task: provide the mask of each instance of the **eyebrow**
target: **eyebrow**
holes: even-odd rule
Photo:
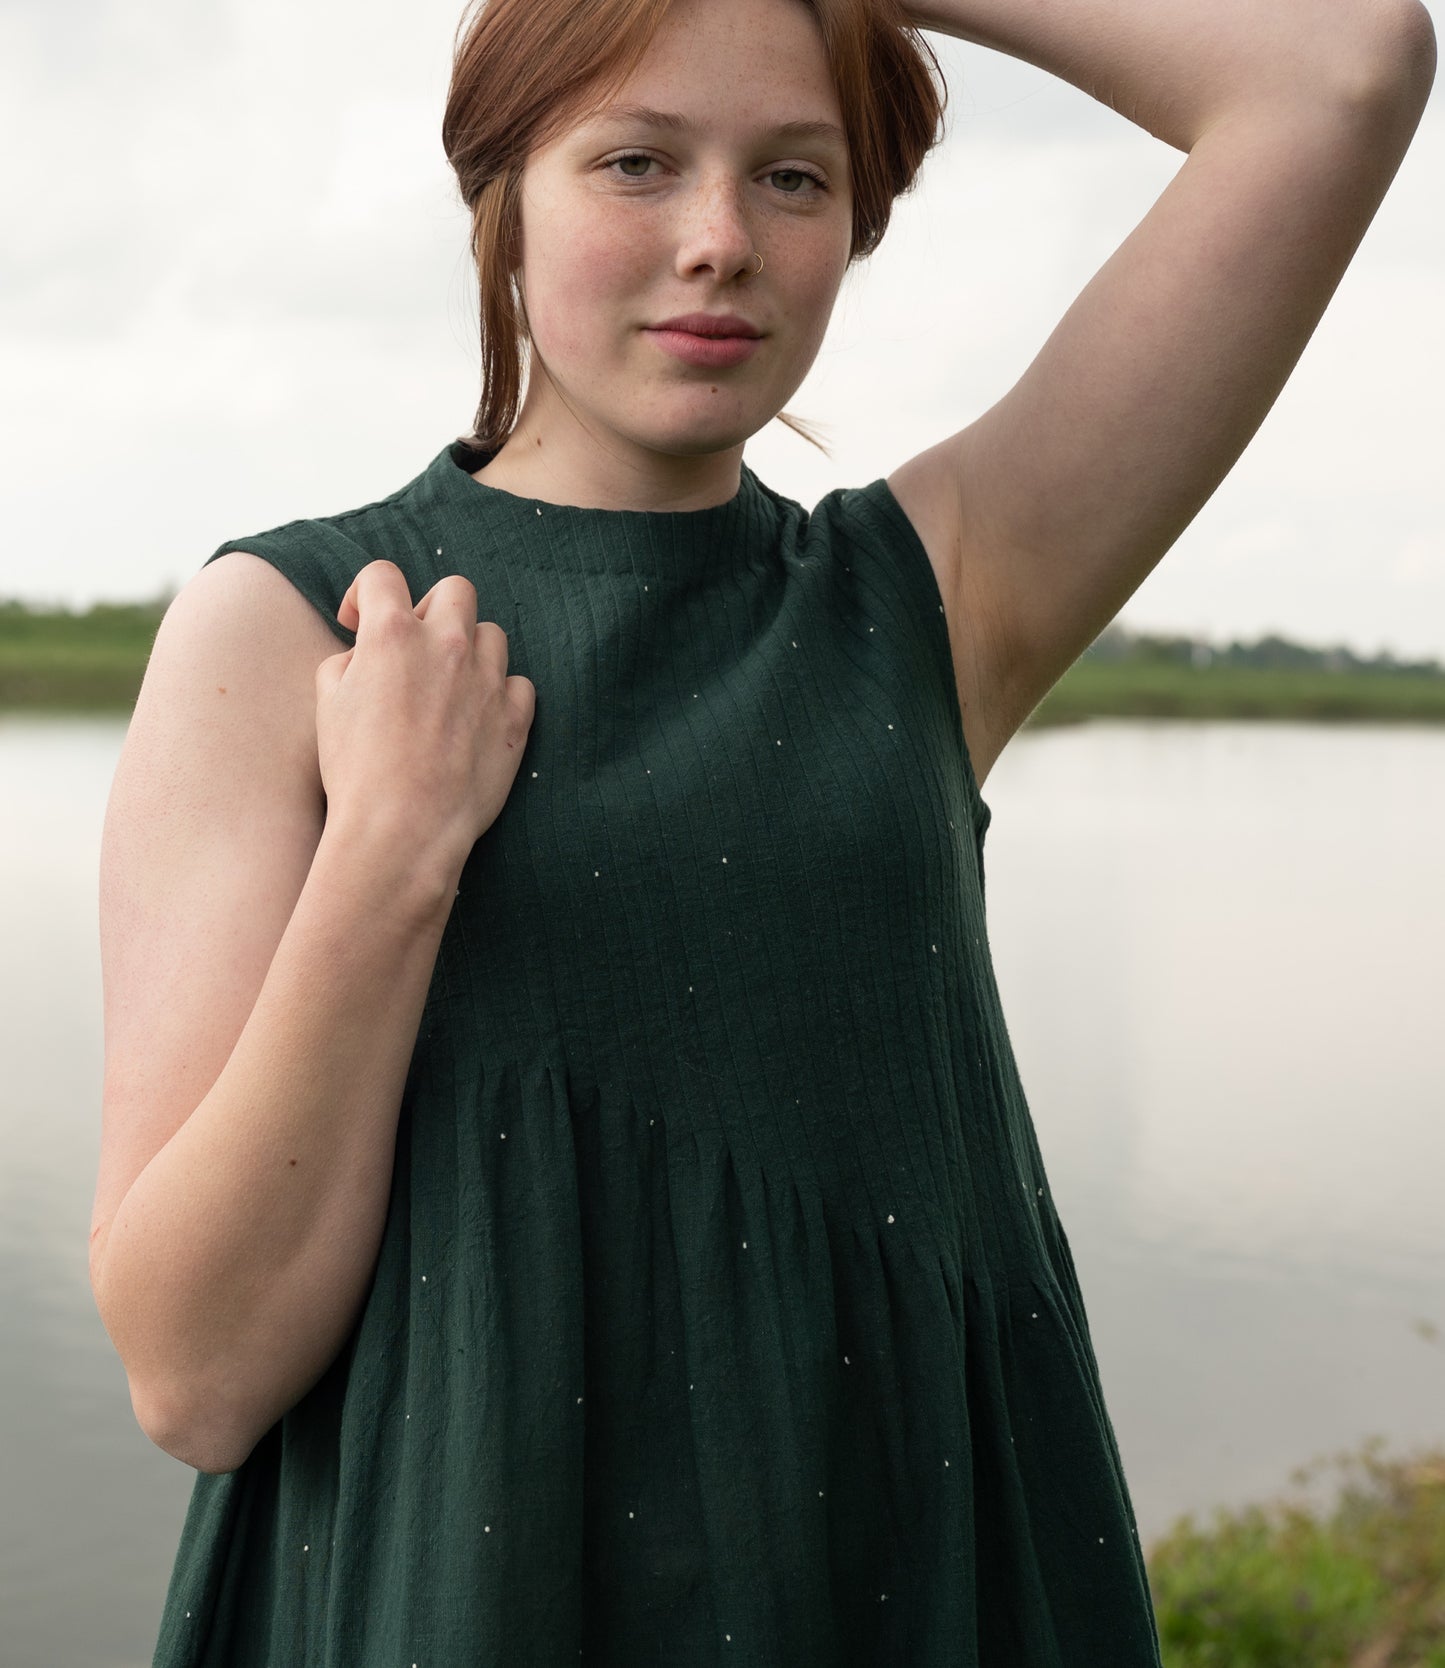
[[[685,134],[698,132],[698,124],[682,114],[662,111],[644,105],[609,105],[593,114],[592,120],[598,123],[633,123]],[[798,120],[778,124],[769,130],[766,137],[777,139],[825,138],[836,142],[846,150],[847,141],[845,132],[834,123],[820,120]]]

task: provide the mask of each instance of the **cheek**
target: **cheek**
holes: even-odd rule
[[[642,281],[650,269],[646,241],[619,226],[615,214],[606,221],[570,216],[565,235],[535,238],[528,246],[526,263],[528,311],[538,348],[559,358],[594,355],[620,333],[637,324],[637,297],[646,291]]]
[[[835,248],[829,247],[816,249],[798,263],[796,270],[788,275],[788,307],[802,346],[809,352],[816,352],[826,333],[845,273],[840,267]]]

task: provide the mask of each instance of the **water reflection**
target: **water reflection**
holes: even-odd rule
[[[94,1668],[139,1668],[149,1663],[161,1598],[193,1475],[152,1447],[133,1422],[123,1372],[95,1311],[88,1284],[88,1230],[98,1155],[101,1045],[96,863],[105,799],[124,732],[124,721],[0,717],[0,1142],[0,1409],[0,1608],[4,1661]]]
[[[1026,736],[1005,752],[984,790],[995,812],[988,853],[990,925],[1003,1000],[1055,1193],[1075,1250],[1112,1413],[1145,1538],[1182,1509],[1272,1494],[1292,1464],[1377,1431],[1402,1444],[1445,1440],[1445,1349],[1419,1323],[1445,1324],[1445,1222],[1437,1197],[1445,1163],[1445,1057],[1439,1038],[1445,883],[1438,843],[1445,820],[1445,732],[1424,729],[1125,722]]]
[[[1273,1494],[1295,1463],[1380,1431],[1396,1445],[1445,1440],[1445,1349],[1417,1324],[1445,1325],[1445,1231],[1437,1195],[1445,1164],[1445,1060],[1438,1042],[1445,880],[1438,853],[1445,812],[1445,731],[1126,722],[1023,735],[1006,750],[984,790],[994,812],[987,850],[990,929],[1006,1013],[1052,1183],[1076,1256],[1105,1386],[1146,1543],[1181,1510]],[[85,1253],[99,1139],[100,1022],[95,865],[105,798],[124,730],[122,721],[0,719],[0,1329],[8,1342],[0,1375],[0,1611],[13,1660],[121,1668],[146,1664],[193,1474],[152,1447],[133,1423],[123,1374],[92,1306]]]

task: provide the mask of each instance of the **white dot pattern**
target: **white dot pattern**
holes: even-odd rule
[[[931,570],[881,488],[851,489],[734,560],[715,519],[609,522],[504,494],[452,493],[442,514],[383,504],[314,547],[387,550],[430,573],[429,547],[477,584],[480,613],[507,632],[508,670],[534,679],[538,703],[513,790],[470,856],[440,948],[397,1125],[393,1200],[366,1310],[333,1389],[357,1440],[340,1445],[342,1533],[385,1535],[420,1630],[385,1647],[431,1667],[480,1643],[443,1639],[445,1617],[529,1609],[515,1631],[557,1662],[594,1634],[555,1570],[527,1571],[537,1546],[564,1545],[584,1498],[607,1530],[618,1578],[638,1581],[639,1615],[689,1558],[730,1661],[807,1660],[768,1593],[815,1548],[888,1527],[886,1554],[849,1580],[848,1614],[889,1642],[939,1605],[928,1572],[962,1565],[992,1533],[1038,1592],[1092,1544],[1117,1551],[1082,1566],[1126,1623],[1136,1531],[1124,1534],[1083,1326],[1057,1258],[1025,1102],[995,1002],[982,895],[982,805],[961,743],[948,637]],[[360,1619],[377,1600],[348,1572],[379,1567],[373,1546],[308,1557],[319,1518],[283,1442],[260,1451],[276,1482],[295,1581]],[[215,1659],[287,1660],[282,1617],[271,1638],[205,1641]],[[1061,1499],[1033,1497],[1059,1450],[1082,1455]],[[980,1478],[1010,1504],[1007,1524],[979,1517]],[[255,1580],[263,1542],[240,1537],[237,1575]],[[449,1548],[395,1514],[417,1499]],[[468,1570],[468,1591],[439,1585],[441,1567]],[[657,1639],[616,1643],[645,1664]],[[178,1589],[187,1625],[205,1589]],[[856,503],[856,539],[836,532]]]

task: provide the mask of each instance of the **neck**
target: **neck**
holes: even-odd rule
[[[690,455],[661,451],[617,433],[586,427],[557,401],[534,400],[535,387],[530,390],[512,434],[474,478],[485,484],[520,496],[572,507],[618,510],[683,511],[713,507],[729,501],[739,492],[744,443]]]

